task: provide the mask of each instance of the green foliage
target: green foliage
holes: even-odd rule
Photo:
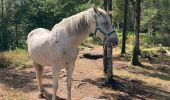
[[[113,0],[113,4],[112,2],[113,7],[112,16],[113,16],[112,21],[115,27],[116,26],[118,28],[122,29],[123,25],[124,11],[124,4],[125,0]],[[133,30],[133,25],[134,27],[133,22],[133,10],[132,6],[128,6],[128,13],[127,28],[129,30]]]
[[[40,27],[50,29],[57,23],[61,21],[62,19],[70,16],[86,9],[92,6],[99,6],[103,8],[103,1],[101,0],[0,0],[4,2],[3,3],[3,5],[1,2],[0,11],[0,23],[1,21],[0,28],[0,51],[4,50],[8,50],[18,48],[26,48],[26,42],[27,34],[32,30]],[[141,14],[141,31],[145,32],[146,33],[159,33],[160,35],[160,36],[152,39],[152,37],[148,36],[148,41],[156,42],[161,43],[164,45],[168,46],[169,42],[168,37],[164,37],[160,34],[169,34],[170,28],[170,19],[169,21],[170,15],[170,11],[169,13],[170,7],[170,0],[142,0],[142,6],[141,4],[142,9]],[[112,2],[113,7],[112,16],[113,14],[112,22],[113,20],[113,25],[118,28],[118,32],[121,32],[121,30],[123,23],[123,22],[124,0],[113,0],[113,4]],[[131,4],[129,2],[128,15],[128,22],[127,26],[129,31],[133,31],[134,21],[133,23],[134,19],[133,14],[134,10]]]
[[[91,6],[89,3],[93,4],[94,3],[99,3],[99,0],[89,2],[89,0],[72,0],[74,1],[68,0],[1,0],[4,1],[0,10],[1,15],[0,18],[0,23],[1,21],[0,28],[3,30],[0,30],[0,42],[1,40],[0,47],[0,51],[5,50],[14,49],[19,47],[20,48],[25,48],[26,46],[26,42],[27,34],[32,30],[40,27],[50,29],[57,23],[61,21],[62,19],[70,16],[90,7]],[[4,9],[2,13],[2,8]]]
[[[163,35],[159,35],[157,36],[151,36],[145,37],[145,39],[146,43],[156,45],[169,46],[170,46],[170,35],[162,36]]]
[[[154,34],[157,30],[157,32],[165,33],[169,33],[170,29],[169,26],[170,28],[170,19],[169,21],[170,15],[170,11],[169,13],[170,7],[170,1],[168,0],[143,0],[142,5],[142,15],[141,26],[143,30],[147,30],[149,32]]]
[[[151,48],[154,49],[154,47],[158,47],[162,46],[169,50],[170,44],[170,35],[168,34],[164,35],[160,34],[158,34],[154,36],[149,33],[140,33],[140,38],[139,36],[140,40],[140,46],[142,50],[147,48]],[[134,32],[129,32],[127,33],[128,35],[126,40],[127,44],[126,45],[127,49],[131,51],[132,49],[132,48],[134,41],[133,42],[134,36]],[[121,39],[122,41],[122,33],[120,32],[118,32],[119,44],[123,43],[122,42]]]

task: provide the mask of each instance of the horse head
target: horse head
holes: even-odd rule
[[[93,15],[91,22],[91,28],[92,34],[93,32],[96,36],[101,38],[104,42],[105,43],[106,43],[110,42],[113,46],[117,46],[118,44],[118,39],[117,34],[115,30],[112,26],[111,20],[110,17],[106,11],[98,7],[94,7],[91,9],[92,13],[92,17]]]

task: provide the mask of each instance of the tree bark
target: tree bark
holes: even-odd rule
[[[104,0],[104,10],[107,11],[109,10],[106,8],[108,8],[107,5],[107,0]]]
[[[14,47],[19,47],[19,45],[18,40],[19,42],[18,38],[19,40],[18,35],[18,25],[16,23],[15,28],[15,39],[16,41],[15,42],[16,46]]]
[[[104,43],[103,46],[103,56],[104,54],[103,58],[103,62],[104,68],[103,72],[104,72],[106,76],[107,74],[107,80],[106,81],[107,83],[111,83],[113,80],[112,76],[113,78],[112,64],[112,45],[109,43]],[[112,9],[112,0],[104,0],[104,8],[108,13],[110,17],[111,21],[112,21],[112,11],[111,13]]]
[[[112,83],[113,79],[113,75],[112,64],[113,66],[112,61],[112,47],[111,43],[107,43],[107,53],[108,61],[108,65],[107,69],[108,67],[107,72],[107,82]],[[112,23],[112,0],[108,0],[108,12]]]
[[[1,42],[0,46],[1,44],[0,50],[3,51],[4,49],[3,36],[4,31],[3,24],[4,14],[3,16],[4,12],[4,8],[3,3],[4,5],[3,0],[1,0],[1,8],[2,6],[1,11],[2,9],[1,14],[1,18],[2,16],[1,23],[1,29],[2,27],[0,35]]]
[[[108,13],[110,17],[112,23],[112,0],[108,0]]]
[[[107,44],[103,44],[103,63],[104,67],[103,71],[105,75],[107,75],[108,63],[107,50]]]
[[[112,83],[113,79],[113,75],[112,64],[112,44],[111,43],[107,43],[107,60],[108,64],[107,71],[107,81],[108,83]]]
[[[126,37],[127,23],[127,18],[128,4],[128,0],[125,0],[125,4],[124,7],[125,5],[124,14],[124,23],[123,28],[122,41],[122,45],[121,54],[126,53]]]
[[[140,14],[141,8],[140,4],[141,0],[136,0],[135,5],[135,24],[134,31],[135,29],[134,43],[133,53],[131,63],[133,65],[140,65],[140,63],[138,57],[140,49],[139,48],[139,39],[140,25]]]
[[[103,44],[103,63],[104,67],[103,71],[105,75],[107,75],[107,71],[108,63],[107,50],[107,45],[105,44]],[[104,0],[104,10],[107,11],[109,10],[107,9],[108,7],[107,3],[108,5],[107,0]]]

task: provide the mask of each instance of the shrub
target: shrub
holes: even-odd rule
[[[168,46],[166,47],[170,46],[170,35],[162,36],[164,35],[159,35],[157,36],[149,36],[144,38],[144,41],[148,44],[152,44],[157,45]]]

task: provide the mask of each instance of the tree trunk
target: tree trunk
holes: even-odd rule
[[[103,63],[104,67],[103,71],[105,75],[107,75],[108,63],[107,50],[107,44],[103,44]]]
[[[113,75],[112,64],[112,44],[111,43],[107,43],[107,60],[108,64],[107,71],[107,81],[108,83],[112,83],[113,79]]]
[[[103,44],[103,63],[104,67],[103,71],[105,75],[107,75],[107,71],[108,63],[107,50],[107,45],[105,44]],[[107,11],[109,10],[107,9],[108,7],[107,3],[108,5],[107,0],[104,0],[104,10]]]
[[[108,13],[110,17],[112,23],[112,0],[108,0]]]
[[[1,23],[1,27],[0,40],[1,42],[0,47],[1,45],[0,49],[1,51],[4,50],[3,36],[4,31],[3,24],[4,14],[3,16],[4,12],[3,0],[1,0],[1,8],[2,6],[1,11],[2,9],[1,14],[1,18],[2,16]]]
[[[108,59],[107,57],[108,61],[108,65],[107,69],[108,67],[107,72],[107,82],[112,83],[113,79],[113,75],[112,64],[112,47],[111,43],[107,43],[107,55]],[[108,12],[112,23],[112,0],[108,0]]]
[[[15,42],[16,46],[14,47],[19,47],[18,40],[19,39],[18,36],[18,25],[16,23],[15,28],[15,39],[16,41]]]
[[[140,4],[141,0],[136,0],[135,5],[135,26],[134,31],[135,29],[134,43],[133,53],[131,63],[133,65],[140,65],[140,63],[138,57],[140,51],[139,46],[139,39],[140,25],[140,14],[141,8]]]
[[[128,4],[128,0],[125,0],[125,4],[124,7],[125,5],[124,14],[124,23],[123,28],[122,41],[122,45],[121,54],[126,53],[126,37],[127,23],[127,18]]]
[[[107,0],[104,0],[104,10],[107,11],[108,11],[107,6]]]
[[[103,46],[103,56],[104,54],[103,58],[103,62],[104,68],[103,72],[104,72],[106,76],[107,74],[107,80],[106,81],[107,83],[111,83],[113,80],[112,76],[113,78],[112,66],[112,45],[109,43],[104,43]],[[110,17],[111,21],[112,19],[112,11],[111,13],[112,9],[112,0],[104,0],[104,8],[108,13]]]

